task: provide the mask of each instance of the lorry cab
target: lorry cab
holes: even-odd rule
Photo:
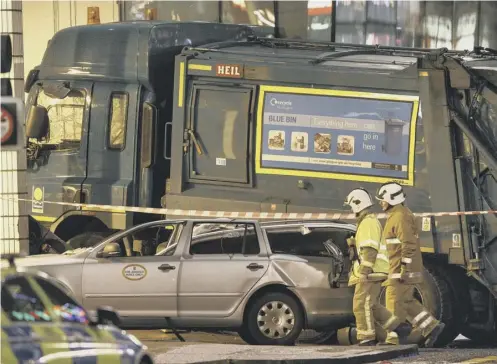
[[[29,93],[27,101],[28,172],[27,176],[28,198],[33,200],[29,207],[31,217],[30,226],[32,252],[38,252],[44,226],[50,228],[52,238],[66,242],[75,237],[74,244],[98,238],[112,230],[124,228],[144,219],[143,215],[128,213],[118,210],[110,212],[90,211],[78,207],[61,205],[56,203],[91,203],[120,206],[158,207],[165,192],[165,181],[169,176],[172,102],[174,71],[174,57],[185,45],[197,45],[224,40],[242,40],[254,33],[250,26],[197,22],[168,23],[143,21],[72,27],[57,32],[49,43],[41,64],[28,74],[25,91]]]

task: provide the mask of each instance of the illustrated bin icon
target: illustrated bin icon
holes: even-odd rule
[[[383,150],[386,154],[391,155],[399,155],[402,151],[402,144],[403,140],[402,135],[403,128],[405,124],[402,120],[396,119],[389,119],[385,121],[385,141],[383,146]]]

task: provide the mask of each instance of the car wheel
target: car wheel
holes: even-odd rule
[[[293,297],[288,294],[277,292],[265,294],[254,301],[254,303],[249,307],[245,325],[246,329],[246,333],[250,336],[250,341],[257,345],[294,345],[303,328],[304,320],[304,314],[298,302]]]

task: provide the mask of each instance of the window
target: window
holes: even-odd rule
[[[50,322],[52,319],[49,313],[39,297],[34,291],[29,282],[25,277],[20,276],[16,276],[11,278],[9,277],[3,282],[1,290],[1,305],[2,309],[11,321],[20,322]]]
[[[260,249],[255,227],[251,224],[231,224],[196,224],[193,231],[190,249],[190,254],[195,255],[227,254],[229,255],[233,254],[256,255],[260,253]]]
[[[123,150],[125,146],[126,130],[127,117],[128,105],[128,95],[123,93],[112,93],[109,114],[108,141],[108,149],[116,149]]]
[[[128,234],[121,238],[108,243],[99,253],[103,253],[103,258],[118,258],[162,255],[170,255],[174,254],[174,249],[169,248],[166,253],[165,249],[172,245],[176,229],[176,225],[167,225],[163,226],[156,226],[143,229]]]
[[[64,322],[74,322],[88,324],[89,320],[87,313],[82,307],[59,288],[47,280],[37,277],[35,279],[53,304],[52,309],[57,316]]]
[[[346,230],[322,229],[317,229],[313,228],[307,229],[303,227],[300,229],[283,229],[285,230],[266,229],[266,233],[269,241],[272,253],[281,254],[287,254],[305,256],[331,256],[326,248],[324,243],[330,240],[345,252],[346,250],[346,238],[352,233]]]
[[[348,248],[346,239],[354,234],[353,232],[345,229],[333,228],[317,228],[300,226],[302,227],[269,228],[265,228],[272,254],[284,254],[301,256],[306,257],[315,257],[332,258],[331,244],[334,244],[346,257]],[[344,264],[342,272],[342,279],[345,279],[350,267],[350,261],[344,258]]]
[[[222,22],[232,24],[249,24],[267,28],[274,29],[275,25],[274,5],[274,1],[258,1],[249,0],[245,1],[221,1],[222,11]]]
[[[196,141],[192,138],[192,163],[191,178],[217,181],[241,183],[249,183],[249,134],[251,99],[251,90],[237,87],[216,87],[211,89],[194,87],[193,108],[192,122]],[[198,153],[197,148],[203,150],[202,154]]]
[[[86,92],[77,90],[71,90],[69,94],[63,99],[53,98],[45,94],[43,90],[40,90],[37,100],[37,104],[46,108],[49,120],[49,131],[44,143],[58,146],[57,149],[78,149],[81,142],[84,117],[85,102]]]
[[[214,1],[178,1],[174,2],[166,1],[142,1],[123,1],[124,13],[124,20],[146,20],[147,9],[156,9],[156,18],[153,20],[178,21],[208,21],[217,22],[219,19],[218,3]]]
[[[307,1],[307,39],[319,41],[331,41],[332,15],[332,0],[318,0],[316,1]]]

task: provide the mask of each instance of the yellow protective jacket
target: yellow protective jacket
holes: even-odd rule
[[[388,269],[389,265],[387,256],[386,245],[380,244],[381,236],[381,225],[375,214],[367,212],[359,217],[355,240],[356,249],[360,258],[354,261],[353,268],[350,275],[349,282],[349,286],[354,286],[360,281],[382,281],[387,279]]]
[[[402,278],[405,283],[409,284],[422,283],[422,278],[423,264],[417,227],[414,214],[408,208],[402,205],[398,205],[393,207],[389,210],[383,233],[383,239],[382,243],[386,244],[388,253],[389,265],[388,279],[384,285],[389,285],[394,281]]]

